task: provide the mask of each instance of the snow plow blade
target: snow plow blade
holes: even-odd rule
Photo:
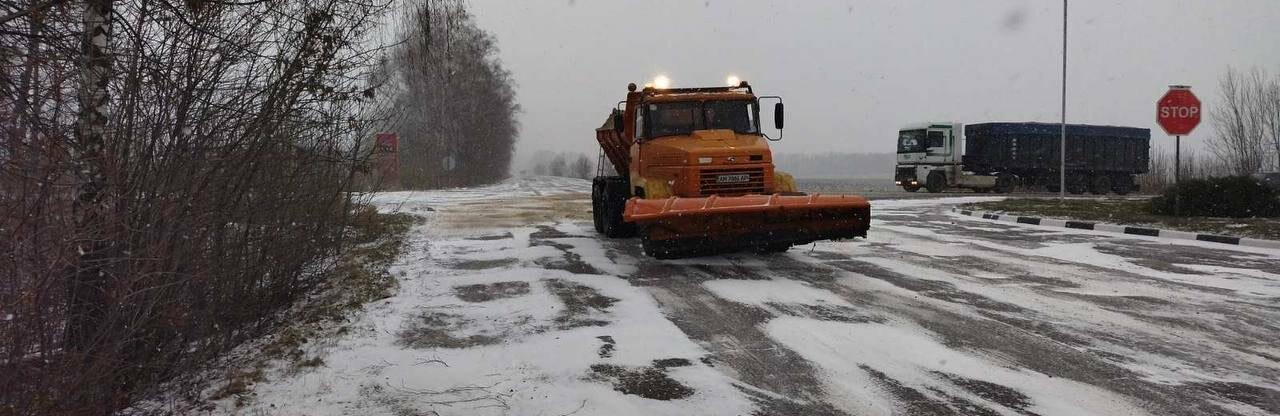
[[[623,214],[624,220],[636,223],[641,231],[642,242],[646,254],[659,258],[677,258],[707,255],[750,249],[767,252],[784,251],[791,246],[821,240],[865,237],[870,224],[870,205],[864,197],[849,195],[787,195],[776,194],[721,197],[646,199],[633,198],[628,201]]]

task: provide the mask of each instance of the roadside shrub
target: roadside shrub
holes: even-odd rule
[[[1270,188],[1247,176],[1233,176],[1202,179],[1194,179],[1184,180],[1176,186],[1166,189],[1162,195],[1152,199],[1148,208],[1149,212],[1159,215],[1174,215],[1176,208],[1180,208],[1181,216],[1227,217],[1238,218],[1265,218],[1280,217],[1280,191]],[[1180,207],[1175,207],[1175,201],[1180,194]]]

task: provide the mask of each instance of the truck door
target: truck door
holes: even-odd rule
[[[926,146],[929,158],[931,162],[946,162],[950,160],[949,156],[951,149],[945,130],[928,129],[926,135]]]

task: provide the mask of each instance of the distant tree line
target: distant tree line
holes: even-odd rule
[[[534,153],[530,161],[530,169],[527,173],[534,175],[569,177],[584,179],[592,179],[596,174],[596,155],[589,156],[583,153],[575,152],[552,152],[544,150]],[[613,172],[610,166],[608,172]]]
[[[399,20],[400,42],[379,67],[378,78],[386,81],[379,87],[391,101],[392,116],[389,127],[400,139],[400,186],[417,189],[451,187],[491,183],[504,179],[508,175],[519,125],[517,119],[519,110],[510,75],[497,58],[497,47],[492,36],[477,26],[463,0],[427,0],[413,3]]]
[[[0,414],[109,414],[183,370],[190,369],[273,326],[275,314],[306,293],[333,267],[329,260],[347,251],[353,207],[360,202],[346,192],[365,161],[364,139],[383,129],[386,116],[375,104],[378,93],[364,76],[376,70],[379,50],[364,39],[391,8],[389,3],[348,0],[198,1],[87,0],[82,2],[13,0],[0,9],[0,252]],[[481,99],[509,107],[510,97],[500,90],[497,97],[456,96],[449,105],[459,111],[476,111]],[[451,72],[472,69],[460,59]],[[495,150],[496,166],[505,164],[500,148]],[[511,129],[510,124],[498,122],[492,128]],[[455,123],[478,123],[460,116]]]

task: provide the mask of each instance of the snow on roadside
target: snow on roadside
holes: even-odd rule
[[[487,199],[511,197],[535,197],[571,193],[591,193],[591,181],[573,178],[543,176],[514,178],[492,185],[425,191],[409,191],[379,192],[371,195],[371,202],[381,209],[393,211],[401,207],[428,207],[435,208],[455,205],[459,203]]]
[[[441,233],[433,229],[434,215],[411,232],[410,246],[392,270],[401,283],[394,296],[368,305],[348,335],[330,342],[306,344],[307,354],[322,357],[323,365],[298,371],[276,371],[252,388],[254,397],[248,408],[236,408],[230,399],[217,402],[221,412],[315,415],[360,414],[520,415],[598,414],[623,415],[748,414],[756,408],[728,376],[698,361],[709,352],[688,338],[662,314],[651,295],[616,275],[629,273],[636,266],[623,259],[612,259],[597,239],[577,237],[586,231],[576,224],[545,224],[507,229],[480,227]],[[581,191],[582,181],[553,178],[520,179],[487,188],[378,195],[373,199],[382,209],[414,211],[515,195],[529,198]],[[663,375],[679,388],[675,400],[657,400],[619,391],[619,371]],[[577,273],[545,266],[570,260],[579,261],[605,274]]]

